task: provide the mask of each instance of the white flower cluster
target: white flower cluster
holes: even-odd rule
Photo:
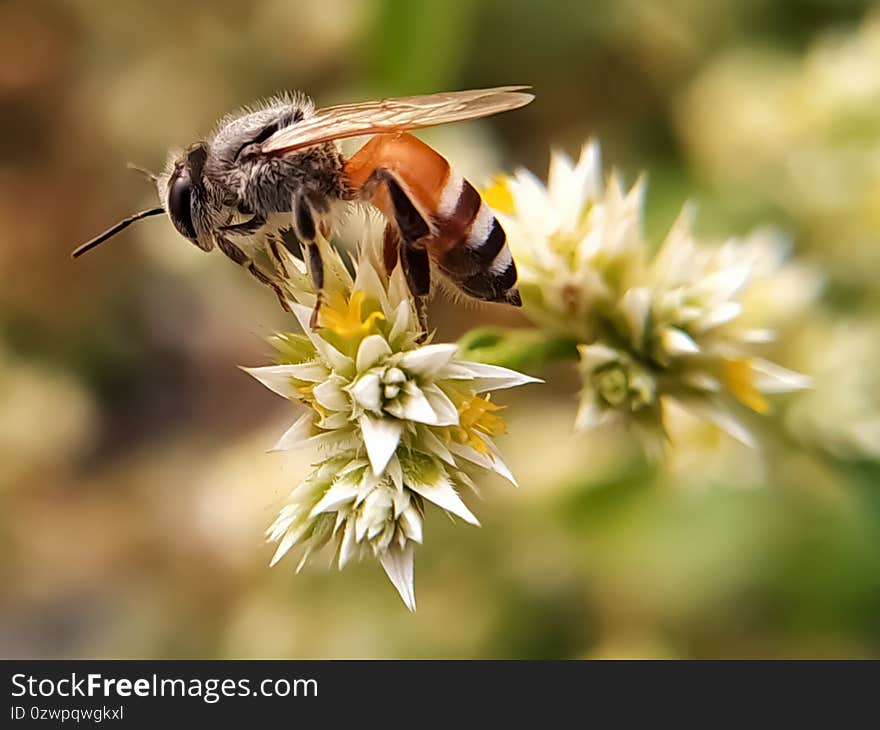
[[[751,435],[735,415],[740,405],[762,414],[768,409],[764,395],[806,388],[808,379],[760,358],[757,348],[774,337],[771,330],[756,326],[755,312],[746,312],[750,287],[774,276],[782,258],[767,250],[779,244],[763,235],[710,247],[698,240],[692,230],[692,212],[686,207],[656,255],[651,257],[642,227],[643,180],[627,192],[616,174],[603,184],[598,145],[586,144],[577,164],[561,153],[553,153],[547,186],[525,170],[497,180],[485,193],[500,215],[519,268],[525,314],[544,329],[573,338],[579,345],[582,392],[576,427],[586,429],[613,421],[624,422],[634,430],[651,453],[661,453],[666,439],[663,421],[663,402],[673,398],[690,411],[711,421],[741,441],[752,444]]]
[[[339,568],[353,559],[372,554],[378,559],[409,609],[414,610],[413,545],[423,541],[422,515],[430,503],[471,524],[480,524],[461,498],[460,492],[474,488],[469,473],[476,467],[496,473],[515,483],[491,438],[504,431],[504,424],[487,392],[537,381],[512,370],[458,359],[454,344],[419,344],[422,332],[399,266],[386,280],[375,260],[369,240],[362,245],[356,276],[353,280],[336,252],[322,245],[329,284],[316,333],[308,325],[315,298],[301,262],[291,256],[289,289],[296,301],[290,305],[305,333],[276,336],[280,364],[246,370],[277,394],[308,407],[282,437],[275,449],[320,448],[323,458],[311,475],[291,492],[288,502],[268,532],[269,539],[279,543],[273,564],[296,545],[304,548],[300,568],[315,550],[334,540]]]

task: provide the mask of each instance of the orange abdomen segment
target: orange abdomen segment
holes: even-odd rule
[[[356,192],[362,190],[372,174],[379,168],[383,168],[394,174],[397,179],[404,184],[412,201],[423,215],[431,215],[435,213],[441,192],[450,174],[450,165],[440,154],[412,135],[403,133],[375,135],[353,156],[346,162],[345,173],[348,182]],[[380,185],[369,197],[370,202],[377,206],[390,221],[394,219],[387,196]]]
[[[381,169],[390,173],[427,224],[430,232],[417,243],[425,247],[434,263],[465,293],[483,300],[519,303],[519,297],[514,288],[516,281],[516,268],[506,244],[506,235],[492,212],[471,184],[453,172],[448,162],[428,145],[409,134],[396,133],[375,136],[347,161],[344,173],[348,183],[360,198],[372,204],[392,223],[397,221],[386,186],[378,182],[374,174]]]

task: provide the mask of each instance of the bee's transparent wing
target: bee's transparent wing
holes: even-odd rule
[[[329,141],[363,135],[415,129],[482,117],[522,107],[532,101],[534,96],[523,91],[528,86],[508,86],[487,89],[430,94],[335,106],[319,110],[311,117],[279,131],[264,142],[261,148],[263,153],[276,154],[292,151]]]

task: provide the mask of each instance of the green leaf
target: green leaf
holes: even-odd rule
[[[464,335],[458,342],[463,358],[518,370],[535,370],[558,360],[575,360],[577,356],[577,341],[573,338],[548,333],[537,330],[494,327],[485,327],[472,330]]]

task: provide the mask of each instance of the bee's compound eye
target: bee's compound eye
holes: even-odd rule
[[[168,211],[174,225],[183,236],[194,241],[197,237],[192,218],[192,185],[189,175],[185,172],[181,172],[171,181],[168,197]]]

